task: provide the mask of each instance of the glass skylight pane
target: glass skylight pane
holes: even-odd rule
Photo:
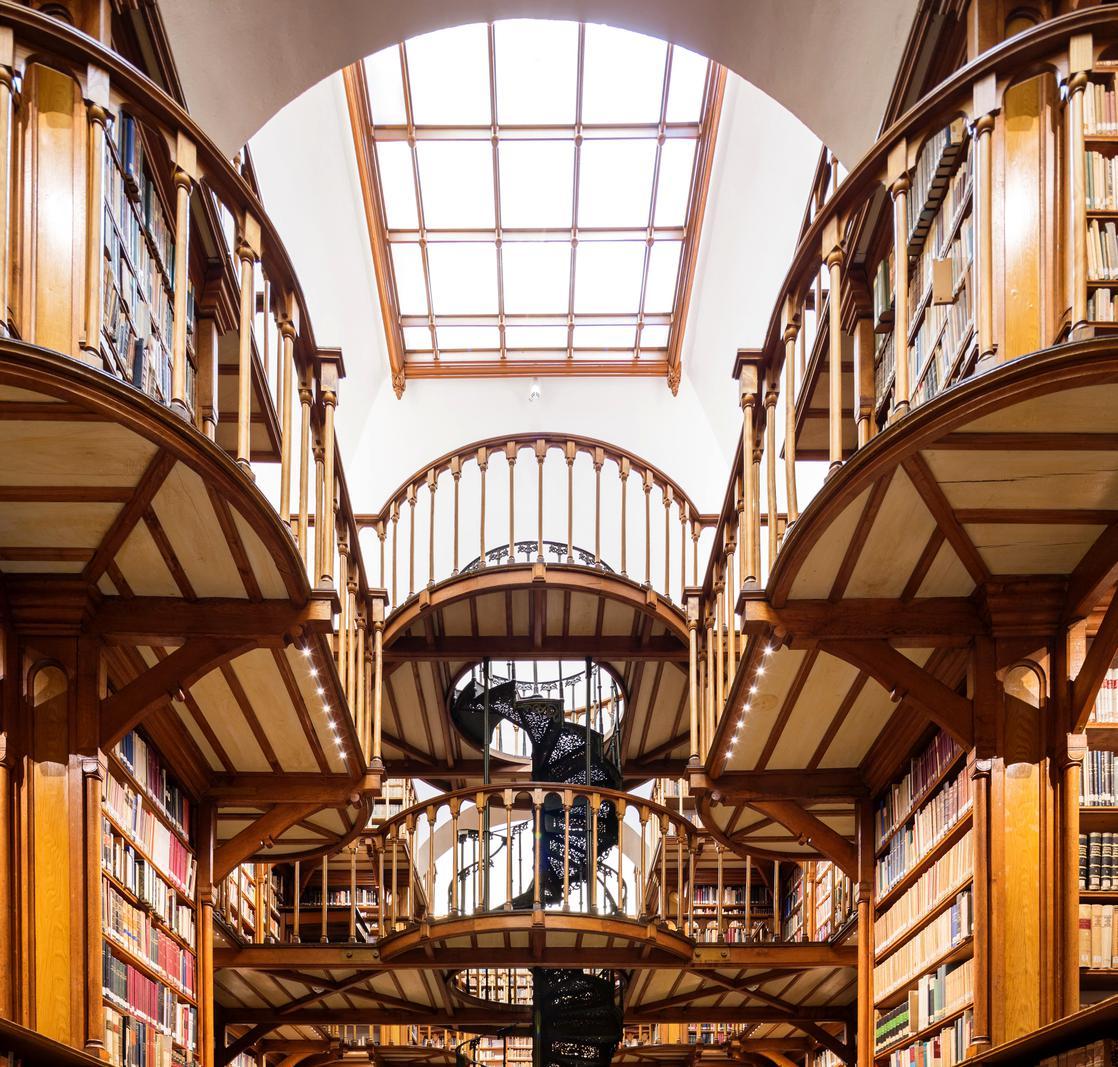
[[[671,310],[674,304],[677,277],[682,243],[677,241],[657,241],[652,247],[646,288],[644,310],[648,312],[666,312]]]
[[[430,329],[426,327],[406,327],[402,329],[404,348],[408,351],[427,351],[432,349],[432,341]]]
[[[573,167],[574,149],[572,141],[502,141],[499,148],[501,211],[502,226],[506,228],[569,228],[572,223]]]
[[[689,139],[668,139],[662,147],[657,190],[657,199],[654,220],[656,226],[683,226],[686,220],[695,154],[696,142]]]
[[[409,40],[405,45],[410,83],[413,115],[416,124],[455,125],[489,125],[491,121],[487,27],[482,23],[435,31]]]
[[[566,242],[508,242],[502,246],[503,259],[504,303],[506,313],[564,313],[568,310],[570,273],[570,245]]]
[[[675,45],[673,51],[666,116],[666,121],[670,123],[685,122],[698,122],[701,116],[703,96],[708,66],[708,59]]]
[[[498,305],[497,293],[496,250],[492,244],[468,243],[429,244],[428,251],[435,314],[496,314]]]
[[[667,346],[671,327],[664,325],[650,325],[644,327],[641,332],[641,349],[658,348],[663,348]]]
[[[399,46],[393,45],[366,58],[364,62],[372,122],[377,125],[405,125],[406,114]]]
[[[493,191],[492,147],[486,142],[429,141],[416,144],[425,225],[429,229],[458,229],[493,228],[495,223]]]
[[[498,122],[503,125],[570,125],[574,123],[576,107],[578,23],[535,20],[509,20],[495,23],[496,86]]]
[[[635,313],[638,308],[645,247],[642,241],[624,242],[584,242],[578,245],[576,265],[575,311],[582,313],[606,312],[619,313]]]
[[[410,147],[404,142],[389,141],[376,143],[377,160],[388,229],[416,229],[418,225],[414,175]]]
[[[505,335],[506,347],[510,349],[516,348],[520,349],[565,348],[567,343],[567,328],[563,326],[506,326]]]
[[[500,330],[494,326],[474,326],[446,327],[440,326],[437,330],[439,349],[496,350],[500,348]]]
[[[579,227],[642,227],[647,225],[651,204],[652,181],[656,147],[655,140],[621,140],[583,141],[580,166],[578,219]]]
[[[633,325],[591,325],[589,326],[576,326],[573,331],[573,347],[578,348],[633,348],[635,344],[636,330]]]
[[[598,25],[587,25],[586,32],[582,121],[586,123],[654,123],[659,121],[667,46],[663,41],[626,31]]]
[[[394,271],[398,294],[399,311],[403,315],[426,315],[428,312],[421,257],[419,246],[415,244],[392,244],[391,251]]]

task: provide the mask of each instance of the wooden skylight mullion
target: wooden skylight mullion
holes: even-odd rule
[[[487,42],[489,73],[494,212],[495,229],[493,238],[497,263],[498,341],[499,354],[502,361],[506,356],[505,327],[503,231],[501,209],[501,193],[499,159],[499,142],[496,85],[495,29],[491,21],[487,26]]]
[[[568,362],[573,360],[574,311],[578,242],[578,224],[579,190],[581,155],[581,139],[584,81],[585,53],[585,24],[579,23],[576,69],[576,94],[574,152],[571,235],[570,275],[568,296],[567,353]]]

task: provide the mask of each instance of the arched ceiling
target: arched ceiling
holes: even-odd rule
[[[216,142],[232,155],[281,108],[327,75],[387,45],[446,26],[507,18],[540,17],[602,22],[669,40],[721,62],[786,106],[849,166],[858,160],[875,137],[916,6],[916,0],[843,0],[840,19],[834,0],[696,0],[686,5],[670,0],[417,0],[406,4],[374,0],[179,0],[161,8],[189,111]],[[877,57],[867,66],[864,56]]]

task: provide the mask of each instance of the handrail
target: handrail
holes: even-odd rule
[[[825,427],[807,441],[811,459],[827,459],[832,475],[878,432],[939,391],[1019,354],[994,318],[994,263],[1000,234],[994,233],[994,173],[993,132],[1005,122],[1002,97],[1015,82],[1047,72],[1063,86],[1060,191],[1052,201],[1071,205],[1060,217],[1061,235],[1072,254],[1048,305],[1071,313],[1045,319],[1046,345],[1089,328],[1084,175],[1084,98],[1095,56],[1118,41],[1118,12],[1097,6],[1050,19],[1001,43],[953,73],[887,127],[862,160],[816,209],[804,228],[773,308],[762,348],[739,352],[735,370],[743,412],[742,427],[699,593],[687,607],[700,632],[697,660],[705,670],[699,685],[691,751],[705,759],[748,641],[739,623],[740,596],[762,596],[775,561],[798,517],[797,473],[805,459],[797,454],[812,424]],[[880,237],[894,267],[873,275]],[[951,264],[950,285],[933,270],[932,256]],[[925,228],[935,220],[942,247],[925,242]],[[777,404],[783,399],[784,440],[776,441]],[[784,511],[778,510],[778,462],[783,467]],[[960,116],[965,124],[941,141],[935,138]],[[959,195],[954,215],[945,210],[948,190]],[[973,229],[973,253],[962,239],[963,228]],[[853,348],[853,411],[849,404],[850,363]],[[910,281],[909,262],[923,271]],[[816,189],[823,171],[822,157],[812,187]]]
[[[548,541],[567,544],[567,564],[576,563],[574,474],[579,461],[588,459],[594,477],[594,515],[581,517],[592,530],[584,551],[590,553],[589,539],[593,541],[593,567],[604,567],[606,551],[617,549],[608,567],[626,578],[632,570],[636,580],[670,598],[681,600],[689,569],[692,584],[697,578],[700,538],[715,518],[701,512],[680,484],[637,454],[602,440],[569,433],[539,432],[494,436],[459,447],[422,466],[390,495],[379,511],[353,517],[358,529],[373,529],[380,543],[380,584],[388,590],[393,610],[411,598],[422,587],[461,573],[461,478],[471,464],[480,474],[476,503],[480,518],[477,551],[468,550],[465,557],[486,560],[487,519],[502,511],[508,522],[495,542],[512,546],[530,541],[516,526],[517,515],[515,466],[524,451],[530,453],[538,467],[533,530],[541,562]],[[567,501],[560,520],[545,510],[544,465],[557,452],[567,467]],[[613,468],[620,488],[620,535],[607,546],[603,539],[602,471],[608,464]],[[627,494],[630,474],[644,495],[643,538],[629,530]],[[453,482],[451,531],[436,530],[438,519],[435,503],[437,490],[448,474]],[[508,467],[508,485],[503,496],[488,500],[490,460],[499,453]],[[398,552],[399,524],[403,516],[407,527],[406,594],[401,589]],[[417,576],[416,518],[427,512],[427,546],[420,545]],[[545,524],[564,523],[565,538],[548,537]],[[652,519],[653,489],[657,503],[664,508],[662,541],[659,517]],[[387,543],[391,537],[391,567],[386,561]]]

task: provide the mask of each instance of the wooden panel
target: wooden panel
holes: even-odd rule
[[[277,568],[271,553],[236,508],[232,506],[230,510],[249,562],[260,588],[262,596],[266,599],[286,599],[288,594],[283,580]]]
[[[338,758],[336,746],[333,742],[322,708],[322,699],[317,693],[317,682],[308,672],[306,658],[293,647],[289,647],[285,652],[291,671],[307,708],[311,723],[323,751],[332,770],[344,770],[343,761]]]
[[[238,770],[251,771],[267,771],[271,769],[265,756],[237,705],[235,698],[220,670],[214,670],[191,687],[191,694],[201,709],[221,745],[234,761]]]
[[[872,679],[868,678],[820,761],[820,768],[859,766],[896,709],[888,694]]]
[[[817,657],[814,668],[800,693],[793,711],[766,766],[776,769],[792,769],[805,766],[813,753],[823,732],[826,728],[858,672],[854,666],[824,654]]]
[[[1118,385],[1104,382],[1088,386],[1063,390],[1024,400],[1007,408],[993,412],[961,427],[962,432],[1034,432],[1041,430],[1073,434],[1084,431],[1095,432],[1106,432],[1118,425]]]
[[[851,502],[829,526],[825,535],[816,544],[800,568],[792,585],[790,599],[822,599],[829,596],[835,577],[851,538],[861,518],[869,488]]]
[[[1061,525],[1057,526],[1039,525],[1035,526],[974,524],[965,527],[983,559],[994,574],[1046,574],[1069,573],[1105,528],[1100,526]]]
[[[155,445],[120,426],[112,423],[74,422],[25,422],[0,420],[0,481],[5,485],[134,486],[157,450]]]
[[[96,548],[121,508],[121,504],[101,503],[20,503],[8,502],[0,506],[0,547],[33,546],[38,548],[60,546]]]
[[[769,657],[768,666],[758,693],[750,697],[751,710],[745,715],[745,725],[733,756],[727,762],[726,770],[753,769],[779,713],[785,696],[806,654],[800,650],[781,649]]]
[[[155,596],[180,597],[181,593],[170,570],[145,524],[141,522],[134,528],[114,560],[133,593],[139,596]]]
[[[240,656],[232,662],[231,667],[239,680],[260,724],[284,770],[313,772],[319,769],[270,650],[257,649]]]

